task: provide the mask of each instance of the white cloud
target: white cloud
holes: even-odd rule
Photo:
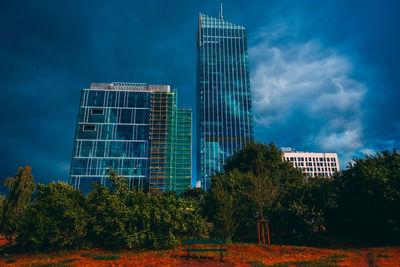
[[[366,88],[364,84],[352,78],[352,64],[348,58],[331,49],[325,49],[315,40],[304,43],[294,43],[282,45],[268,38],[277,38],[276,34],[264,35],[266,39],[250,49],[249,54],[252,65],[251,74],[252,95],[254,119],[257,126],[261,126],[269,129],[282,127],[282,131],[289,131],[302,136],[303,144],[296,144],[304,149],[318,148],[322,151],[340,152],[344,161],[350,160],[355,150],[363,149],[363,130],[361,122],[362,113],[361,104],[365,94]],[[303,122],[309,130],[300,133],[296,128],[299,120]],[[293,121],[293,129],[289,128]]]

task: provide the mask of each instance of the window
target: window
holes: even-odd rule
[[[104,114],[104,110],[102,109],[92,109],[91,111],[91,115],[103,115]]]
[[[83,131],[95,131],[96,130],[96,126],[94,125],[84,125],[83,127]]]

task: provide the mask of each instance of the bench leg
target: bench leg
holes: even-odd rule
[[[188,244],[187,258],[188,261],[189,258],[189,254],[190,244]]]

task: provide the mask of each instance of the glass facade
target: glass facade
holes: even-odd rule
[[[197,181],[205,191],[209,188],[211,176],[220,171],[227,157],[231,155],[245,143],[253,138],[253,127],[249,73],[246,31],[245,27],[222,20],[222,17],[216,18],[201,14],[199,20],[197,42],[197,112],[196,117],[198,133],[197,138]]]
[[[91,88],[82,90],[71,166],[69,183],[85,192],[91,191],[91,182],[97,182],[109,186],[109,176],[106,171],[108,167],[115,168],[129,180],[130,186],[140,189],[148,189],[149,147],[150,149],[149,137],[151,92],[120,90],[116,89],[108,90]]]
[[[175,143],[177,126],[176,123],[176,92],[157,92],[152,94],[151,109],[151,122],[152,126],[150,138],[151,142],[150,173],[150,191],[169,191],[174,189],[175,165]]]
[[[174,184],[181,180],[176,178],[176,173],[180,173],[175,167],[176,159],[175,150],[178,145],[177,126],[177,98],[175,92],[170,92],[169,86],[161,85],[151,85],[131,83],[112,83],[106,84],[92,83],[90,88],[82,90],[70,172],[69,183],[75,187],[80,189],[85,193],[92,189],[91,182],[97,182],[106,186],[110,186],[109,175],[106,168],[112,167],[129,180],[130,187],[145,191],[162,191],[175,190],[191,184],[191,169],[189,174],[190,178],[184,186]],[[191,145],[191,139],[186,141]]]
[[[191,170],[192,160],[192,148],[191,144],[192,140],[192,111],[189,109],[177,109],[177,132],[175,144],[175,157],[176,161],[175,166],[175,177],[174,186],[173,190],[180,193],[187,189],[191,189],[191,176],[192,168]]]

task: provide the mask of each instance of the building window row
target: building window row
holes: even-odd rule
[[[315,166],[326,167],[335,166],[335,167],[337,166],[336,163],[332,162],[331,163],[313,162],[314,163],[310,162],[293,162],[293,163],[295,167],[306,166]]]
[[[286,157],[286,160],[289,161],[295,162],[296,161],[305,161],[312,162],[310,161],[316,162],[320,161],[321,162],[336,162],[336,159],[334,157],[330,158],[316,157]]]

